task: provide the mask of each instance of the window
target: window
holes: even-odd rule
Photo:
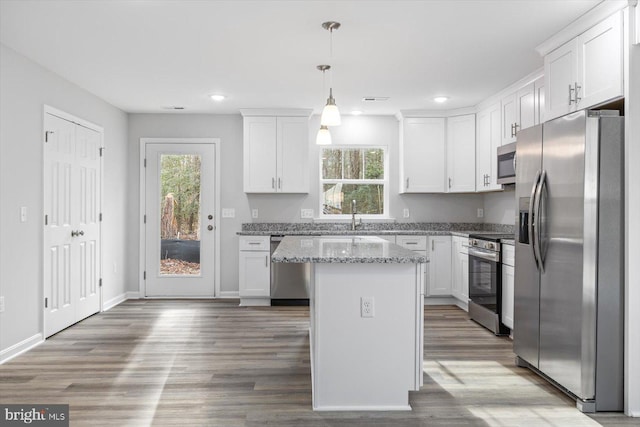
[[[386,168],[387,161],[385,149],[378,147],[368,147],[344,148],[326,148],[321,151],[321,161],[320,182],[321,186],[320,199],[322,216],[352,215],[352,200],[356,201],[356,214],[387,216],[387,190],[388,186]]]

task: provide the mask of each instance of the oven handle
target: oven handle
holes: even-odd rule
[[[497,263],[499,260],[499,253],[491,251],[487,251],[479,249],[473,247],[469,247],[468,251],[468,255],[476,257],[485,260],[495,262]]]

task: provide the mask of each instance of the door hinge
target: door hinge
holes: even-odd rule
[[[143,274],[143,280],[146,280],[146,271],[144,271]]]
[[[48,215],[45,215],[45,225],[48,225]]]
[[[45,298],[45,308],[48,308],[48,298]]]
[[[143,217],[143,221],[146,225],[146,218],[147,220],[146,213]]]
[[[147,167],[147,160],[145,157],[144,162],[144,167]]]
[[[53,134],[55,132],[53,131],[45,131],[45,143],[48,143],[48,138],[49,134]]]
[[[100,147],[99,150],[99,154],[101,158],[103,155],[103,153],[104,147]]]
[[[99,213],[99,221],[102,222],[103,218],[102,213]]]
[[[103,281],[101,277],[99,280],[99,287],[102,287],[102,281]]]

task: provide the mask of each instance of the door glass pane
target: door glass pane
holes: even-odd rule
[[[160,227],[161,248],[160,255],[160,275],[200,275],[200,189],[201,159],[200,155],[181,154],[162,154],[160,164],[160,210],[161,214]]]

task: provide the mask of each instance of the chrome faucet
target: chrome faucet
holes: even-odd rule
[[[352,200],[352,217],[351,230],[354,232],[361,223],[361,220],[358,220],[356,223],[356,199]]]

